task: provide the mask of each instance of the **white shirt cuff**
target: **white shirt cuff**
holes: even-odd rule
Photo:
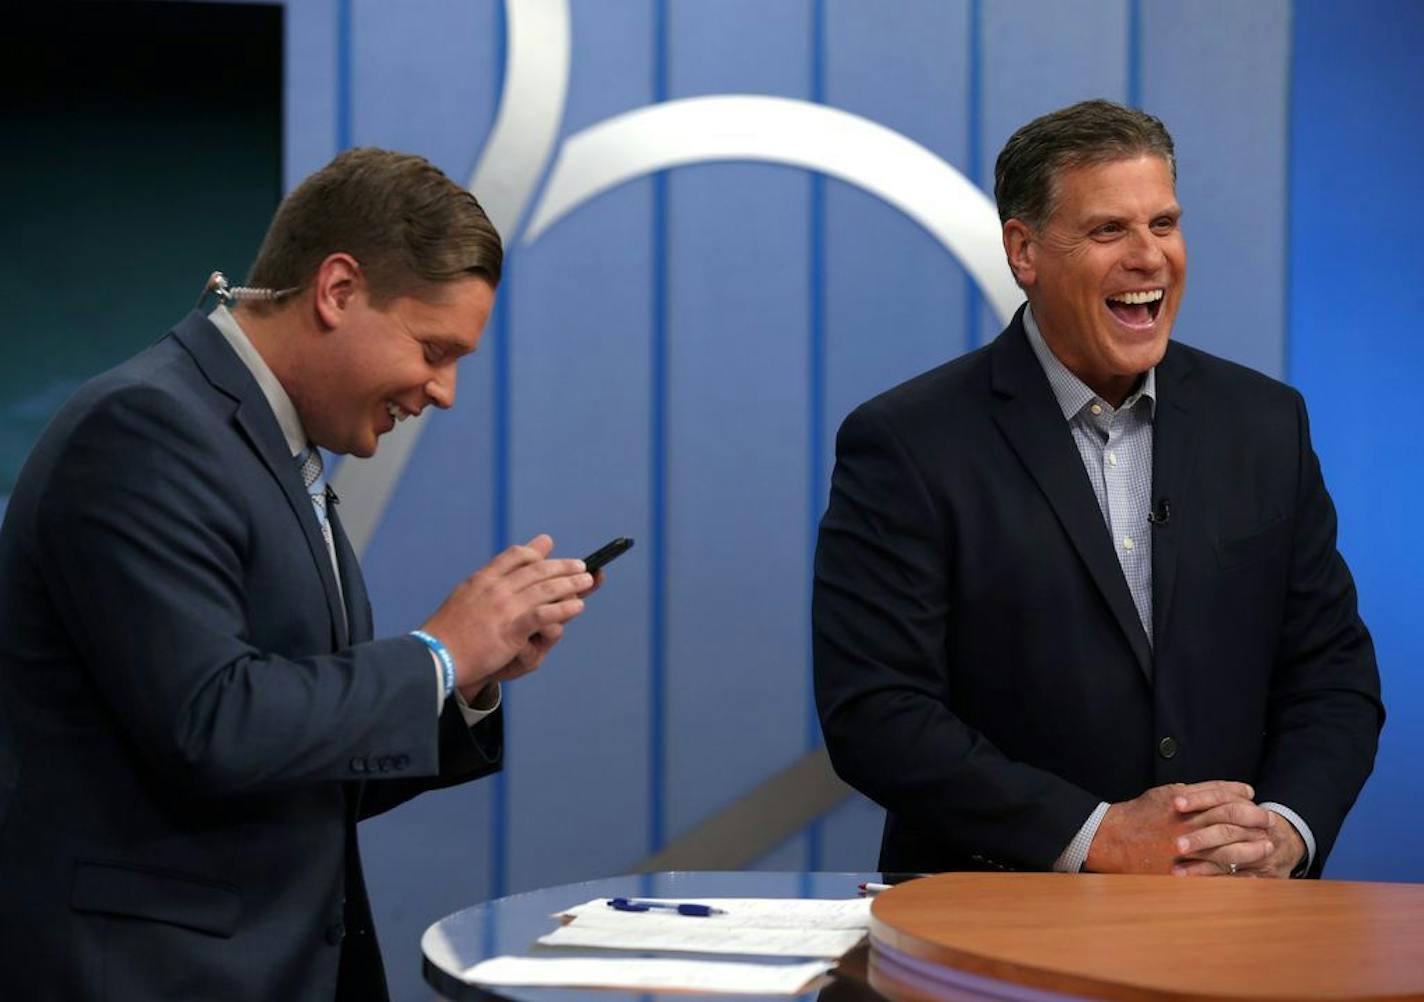
[[[486,700],[488,706],[470,706],[457,687],[451,694],[464,719],[467,726],[474,726],[498,709],[502,701],[502,694],[500,686],[497,682],[493,687],[491,696]],[[432,649],[429,653],[435,668],[437,695],[437,718],[443,708],[445,700],[443,664]],[[480,691],[485,692],[489,687]]]
[[[458,689],[454,690],[453,697],[462,715],[467,726],[473,726],[493,713],[499,708],[502,702],[502,692],[499,684],[495,683],[491,686],[487,686],[480,691],[480,696],[485,696],[484,702],[489,705],[473,706],[468,703]]]
[[[1109,803],[1101,802],[1084,823],[1067,847],[1054,863],[1052,868],[1054,872],[1069,873],[1076,873],[1081,871],[1088,855],[1094,837],[1109,807]]]
[[[1274,802],[1263,802],[1259,806],[1273,812],[1286,819],[1296,830],[1306,845],[1306,858],[1298,869],[1307,871],[1313,863],[1316,849],[1316,844],[1310,828],[1306,822],[1295,812],[1284,805]]]

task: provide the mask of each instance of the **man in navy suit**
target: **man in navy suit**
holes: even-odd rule
[[[1335,544],[1336,523],[1297,392],[1258,374],[1169,340],[1187,278],[1173,143],[1161,121],[1132,109],[1094,100],[1043,116],[1015,132],[998,159],[994,182],[1008,262],[1028,301],[996,341],[859,406],[841,427],[829,506],[820,528],[813,607],[817,697],[829,751],[838,773],[888,810],[880,864],[886,870],[1003,869],[1272,876],[1317,875],[1373,763],[1383,713],[1373,647],[1357,612],[1354,585]]]
[[[318,449],[369,457],[398,420],[455,402],[456,362],[477,347],[501,275],[501,241],[475,199],[421,158],[365,148],[344,153],[293,191],[278,210],[246,286],[207,316],[194,312],[151,348],[81,388],[48,427],[20,474],[0,536],[0,991],[6,998],[221,999],[384,999],[386,987],[357,852],[355,823],[423,791],[496,772],[502,759],[500,684],[536,669],[595,583],[578,560],[553,559],[547,535],[509,549],[455,588],[418,632],[376,641],[361,572],[325,487]]]

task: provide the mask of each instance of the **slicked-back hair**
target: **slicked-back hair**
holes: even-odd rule
[[[1089,100],[1040,116],[1014,132],[996,160],[994,191],[1001,223],[1015,217],[1034,229],[1041,229],[1056,208],[1058,176],[1064,169],[1150,155],[1160,156],[1168,163],[1175,183],[1176,165],[1173,140],[1162,122],[1150,114],[1105,100]]]
[[[373,305],[382,306],[398,296],[419,295],[437,285],[469,276],[481,277],[496,288],[502,275],[502,240],[476,199],[423,157],[370,147],[348,149],[298,185],[279,205],[246,283],[250,286],[277,290],[306,288],[327,256],[341,251],[350,255],[360,264]]]

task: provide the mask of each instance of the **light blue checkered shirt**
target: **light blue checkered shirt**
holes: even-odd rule
[[[1152,639],[1151,533],[1148,518],[1151,507],[1153,448],[1153,420],[1156,403],[1155,368],[1147,371],[1140,387],[1115,408],[1092,391],[1057,358],[1045,342],[1029,310],[1025,308],[1024,325],[1032,347],[1048,379],[1077,446],[1149,643]]]
[[[1140,386],[1116,409],[1099,397],[1056,357],[1043,338],[1030,309],[1026,307],[1023,320],[1028,340],[1045,373],[1074,438],[1150,645],[1153,640],[1150,522],[1153,452],[1153,420],[1157,406],[1155,368],[1148,370]],[[1103,802],[1095,809],[1052,868],[1060,872],[1079,872],[1109,804]],[[1307,845],[1307,861],[1313,860],[1316,845],[1310,828],[1298,814],[1281,804],[1268,802],[1260,804],[1290,821]]]

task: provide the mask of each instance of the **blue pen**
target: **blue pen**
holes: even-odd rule
[[[690,903],[678,903],[654,901],[616,897],[607,901],[607,905],[615,910],[631,912],[644,912],[652,910],[673,911],[680,915],[702,917],[720,914],[725,914],[725,910],[702,904]]]

